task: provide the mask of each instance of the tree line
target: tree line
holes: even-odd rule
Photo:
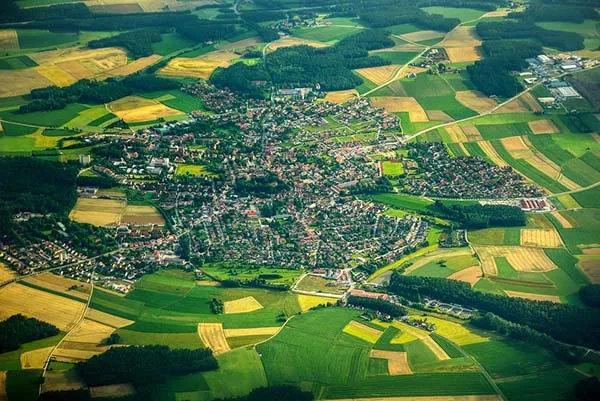
[[[395,318],[398,317],[403,316],[407,314],[406,309],[400,305],[395,304],[381,299],[368,298],[364,297],[353,296],[349,296],[347,302],[351,305],[357,306],[376,311],[386,314]]]
[[[492,294],[475,291],[467,283],[440,278],[404,276],[395,271],[390,280],[389,291],[405,298],[415,301],[420,301],[421,297],[429,297],[444,302],[456,303],[469,307],[492,313],[511,322],[527,326],[535,330],[549,335],[557,340],[572,344],[592,347],[597,349],[600,345],[600,316],[596,310],[544,301],[535,301]]]
[[[16,314],[3,321],[0,322],[0,354],[6,352],[19,349],[22,344],[49,337],[59,334],[59,329],[52,325],[34,318],[28,318],[20,314]]]
[[[498,205],[482,205],[478,204],[470,205],[447,205],[437,200],[434,204],[428,207],[435,215],[444,218],[458,222],[463,228],[486,228],[491,227],[524,226],[526,223],[526,215],[520,208],[512,206]]]
[[[513,12],[509,14],[509,18],[515,18],[527,21],[555,21],[579,23],[583,23],[585,19],[598,19],[599,17],[598,11],[593,6],[586,6],[571,4],[554,4],[532,3],[523,12]]]
[[[193,350],[187,349],[171,349],[167,346],[156,345],[134,346],[112,348],[105,352],[77,365],[77,371],[85,383],[90,386],[98,386],[131,382],[136,385],[159,383],[174,375],[183,375],[198,372],[214,370],[218,368],[218,363],[211,350],[207,348]]]
[[[148,56],[153,54],[152,44],[162,41],[160,30],[152,28],[146,28],[142,29],[123,33],[114,36],[90,41],[87,45],[89,48],[122,47],[126,49],[132,57],[137,58]]]

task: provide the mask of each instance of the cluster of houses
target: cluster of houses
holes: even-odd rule
[[[87,256],[79,252],[66,242],[60,241],[41,240],[32,242],[21,246],[10,243],[4,243],[0,242],[0,258],[10,266],[19,274],[23,275],[46,269],[63,265],[79,263],[87,259]]]

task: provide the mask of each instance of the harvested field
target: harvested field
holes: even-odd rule
[[[479,113],[483,113],[491,110],[497,103],[492,99],[486,96],[482,93],[478,91],[470,90],[465,91],[456,91],[456,99],[466,107],[476,111]]]
[[[49,80],[55,85],[61,87],[70,85],[76,82],[78,78],[76,78],[56,65],[43,65],[36,68],[37,72]]]
[[[203,343],[211,349],[215,355],[218,355],[226,352],[230,350],[229,344],[228,344],[224,334],[223,328],[221,323],[199,323],[198,326],[198,333]]]
[[[7,401],[8,397],[6,391],[6,378],[7,372],[3,371],[0,371],[0,401]]]
[[[456,396],[417,396],[395,397],[383,397],[363,398],[341,399],[336,399],[335,401],[501,401],[502,399],[497,395],[458,395]],[[335,400],[324,400],[327,401],[333,401]]]
[[[528,108],[521,99],[522,98],[517,98],[505,104],[496,110],[495,113],[501,114],[504,113],[522,113],[529,112]]]
[[[482,57],[480,52],[479,47],[445,47],[444,49],[447,55],[450,62],[455,63],[468,62],[480,60]]]
[[[94,387],[90,387],[90,394],[91,398],[111,398],[122,397],[132,395],[135,393],[135,389],[132,384],[126,383],[124,384],[117,384],[101,386]]]
[[[469,141],[466,135],[459,125],[454,124],[456,125],[449,125],[451,126],[444,127],[444,129],[447,133],[450,140],[454,143],[460,143]]]
[[[473,286],[479,281],[482,276],[482,272],[480,266],[473,266],[459,271],[447,277],[449,279],[466,282]]]
[[[20,358],[21,368],[24,369],[43,369],[44,366],[52,351],[54,346],[38,349],[21,354]]]
[[[54,325],[64,332],[70,330],[81,315],[85,306],[83,303],[74,300],[31,288],[17,283],[12,283],[0,289],[0,319],[3,320],[15,314],[20,313],[27,316],[36,318]]]
[[[461,128],[469,140],[470,141],[475,141],[482,140],[482,138],[481,134],[475,125],[465,125],[460,127]]]
[[[478,144],[479,146],[490,160],[495,164],[502,167],[509,166],[509,165],[496,151],[489,141],[479,141]]]
[[[384,332],[356,321],[352,320],[344,327],[343,332],[373,344],[377,342],[379,338]]]
[[[227,329],[223,330],[226,338],[232,337],[253,336],[265,336],[274,335],[278,333],[281,327],[262,327],[258,328],[254,328],[232,329]]]
[[[562,246],[562,243],[560,237],[557,232],[553,229],[520,229],[520,242],[522,246],[527,246],[547,248],[557,248]]]
[[[400,38],[406,41],[413,42],[417,42],[444,37],[444,33],[442,32],[430,30],[424,30],[422,31],[418,31],[400,35]]]
[[[69,333],[64,342],[72,342],[93,344],[98,345],[106,338],[112,334],[116,329],[107,325],[85,318],[76,328]]]
[[[83,350],[72,348],[62,348],[62,347],[53,352],[53,357],[56,361],[68,363],[78,363],[89,359],[106,351],[108,348],[99,348],[96,350]]]
[[[147,99],[136,96],[127,96],[127,97],[114,101],[108,104],[108,107],[111,112],[126,122],[137,122],[152,121],[161,118],[184,114],[180,111],[166,106],[155,100]]]
[[[264,308],[254,297],[250,296],[232,301],[224,301],[224,313],[226,314],[243,313],[247,313]]]
[[[297,294],[298,303],[300,307],[302,312],[309,310],[314,307],[320,305],[325,305],[329,303],[334,304],[337,302],[337,298],[326,297],[314,295]]]
[[[327,92],[327,93],[324,99],[325,101],[338,104],[341,104],[353,98],[357,97],[358,93],[354,88],[349,90],[335,91]]]
[[[95,309],[89,308],[86,313],[86,319],[95,321],[104,325],[109,326],[116,328],[122,328],[134,323],[133,321],[123,318],[106,313]]]
[[[217,67],[228,67],[231,63],[227,60],[211,59],[207,58],[208,54],[201,59],[179,58],[174,58],[164,67],[159,72],[160,74],[168,76],[200,78],[201,79],[208,80]]]
[[[572,223],[559,212],[558,211],[554,211],[550,214],[558,221],[562,228],[573,228],[573,227]]]
[[[385,96],[381,97],[371,97],[370,100],[373,107],[382,108],[389,112],[408,112],[411,122],[425,122],[429,121],[425,111],[415,98],[411,97],[402,97]]]
[[[442,349],[440,345],[435,342],[429,335],[429,333],[423,330],[419,329],[407,324],[396,321],[392,325],[422,341],[432,352],[439,360],[446,360],[450,358],[446,352]]]
[[[449,48],[461,48],[476,47],[481,45],[481,41],[477,37],[474,27],[464,26],[458,26],[453,30],[446,35],[444,40],[441,42],[440,46],[445,48],[446,50]]]
[[[597,253],[593,255],[584,255],[579,257],[580,260],[578,264],[582,270],[590,280],[591,282],[596,284],[600,283],[600,258]],[[598,248],[595,249],[598,250]]]
[[[322,42],[314,41],[292,37],[283,37],[273,42],[268,45],[268,50],[273,51],[277,50],[279,48],[297,46],[301,45],[305,45],[317,48],[326,47],[329,45]]]
[[[520,96],[519,99],[520,100],[525,104],[530,111],[537,112],[542,112],[543,110],[542,106],[538,103],[536,99],[530,92],[526,92],[526,93]]]
[[[391,375],[397,375],[412,374],[412,371],[408,363],[407,354],[406,352],[389,351],[377,350],[371,350],[370,355],[371,358],[376,358],[383,359],[387,360],[388,366],[388,373]]]
[[[125,210],[127,202],[119,200],[94,198],[79,198],[75,206],[71,212],[69,218],[80,223],[85,223],[97,226],[102,226],[117,225],[121,222],[121,217]]]
[[[515,137],[502,138],[501,141],[503,146],[512,156],[516,158],[520,158],[529,157],[531,153],[530,147],[528,147],[520,136],[513,136]]]
[[[149,56],[140,58],[132,62],[125,65],[110,69],[103,73],[97,76],[100,79],[111,77],[117,77],[129,75],[133,74],[153,64],[162,58],[158,55],[151,55]]]
[[[95,5],[89,5],[88,8],[94,13],[117,14],[121,14],[140,13],[144,11],[138,3],[127,3],[125,4],[115,4],[101,5],[103,4]],[[95,4],[92,2],[88,1],[88,4]]]
[[[16,275],[14,271],[13,271],[1,262],[0,263],[0,284],[6,282],[17,276]]]
[[[506,246],[478,246],[474,248],[480,257],[483,273],[497,276],[498,272],[494,258],[499,257],[505,257],[510,265],[517,271],[526,272],[543,272],[552,270],[556,268],[555,264],[547,256],[542,249],[537,248]]]
[[[427,255],[419,258],[414,261],[409,267],[404,270],[404,274],[408,274],[432,262],[443,260],[447,260],[448,258],[464,256],[470,256],[472,252],[470,248],[458,248],[446,250],[438,250]]]
[[[50,370],[46,372],[44,381],[42,385],[42,392],[57,391],[65,391],[79,389],[85,387],[84,383],[75,375],[73,370]]]
[[[31,284],[48,289],[54,292],[58,292],[69,296],[77,298],[83,301],[87,301],[90,289],[90,284],[67,278],[49,272],[45,272],[37,275],[26,278],[24,281]]]
[[[90,320],[86,318],[77,325],[65,338],[52,356],[58,361],[74,363],[91,358],[93,356],[106,351],[108,347],[102,345],[102,341],[111,335],[116,329],[112,327]]]
[[[34,89],[41,88],[53,85],[53,83],[34,69],[35,68],[27,68],[29,69],[13,70],[4,70],[0,76],[0,97],[10,97],[28,94]]]
[[[234,42],[225,44],[218,46],[219,50],[243,50],[261,43],[258,37],[253,37]]]
[[[378,85],[382,85],[392,79],[396,73],[401,67],[397,65],[387,65],[383,66],[357,69],[355,71],[368,80],[369,80]]]
[[[77,62],[81,64],[92,76],[127,64],[128,60],[126,52],[122,49],[113,47],[109,48],[91,49],[82,48],[70,48],[46,51],[32,54],[30,57],[41,66],[48,65],[56,65],[61,68],[64,63]]]
[[[165,224],[165,222],[162,216],[155,207],[151,206],[136,206],[128,205],[125,210],[125,212],[121,219],[121,222],[126,224],[141,225],[157,225],[161,226]]]
[[[429,120],[432,121],[450,122],[454,121],[454,119],[444,112],[440,110],[426,110],[426,113]]]
[[[12,29],[4,30],[0,30],[0,50],[14,50],[19,49],[19,45],[18,36],[16,30]]]
[[[561,303],[559,296],[548,295],[544,295],[531,293],[520,292],[516,291],[510,291],[506,290],[504,291],[508,296],[513,297],[522,298],[531,300],[540,301],[547,301],[555,303]]]
[[[534,134],[545,134],[558,133],[559,130],[553,122],[544,118],[543,120],[539,120],[527,122],[529,127]]]

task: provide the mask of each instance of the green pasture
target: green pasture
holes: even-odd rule
[[[454,157],[460,157],[469,156],[458,143],[445,143],[445,145],[449,154]]]
[[[303,39],[322,42],[329,42],[338,41],[344,38],[360,32],[361,29],[352,27],[332,26],[323,26],[321,27],[299,28],[292,30],[292,36]]]
[[[46,30],[28,29],[18,29],[17,34],[20,48],[25,49],[44,48],[62,45],[67,43],[76,42],[79,40],[79,35],[75,33],[55,32],[51,32]]]
[[[532,133],[527,123],[506,123],[504,124],[487,124],[483,125],[477,124],[475,125],[478,130],[483,138],[487,140],[495,140],[503,138],[515,136],[528,135],[532,134]]]
[[[60,127],[79,115],[83,111],[88,109],[88,107],[84,105],[76,103],[67,105],[64,109],[45,111],[41,111],[21,114],[16,111],[0,111],[0,117],[7,121],[46,127]]]
[[[248,281],[260,278],[274,284],[281,284],[292,285],[304,271],[297,269],[293,269],[246,266],[242,265],[230,266],[226,266],[215,264],[211,264],[202,266],[202,271],[209,276],[219,281],[228,280],[237,280]]]
[[[447,277],[456,272],[471,266],[478,265],[478,260],[474,257],[469,255],[448,257],[446,258],[441,254],[440,259],[428,263],[408,273],[409,276]]]
[[[56,345],[61,340],[65,333],[62,333],[57,335],[43,339],[30,342],[23,344],[16,350],[3,353],[0,354],[0,371],[18,370],[21,369],[20,357],[23,353]]]
[[[415,25],[408,23],[404,23],[406,24],[402,24],[394,25],[384,28],[388,31],[393,35],[404,35],[402,34],[410,33],[423,30]]]
[[[194,46],[196,43],[185,38],[176,33],[171,33],[161,34],[161,41],[156,43],[152,44],[153,53],[163,56],[173,53],[180,50]]]
[[[401,162],[383,161],[382,164],[383,175],[390,176],[396,176],[400,175],[404,173],[403,165]]]
[[[211,174],[206,168],[206,167],[202,165],[184,164],[178,164],[174,175],[184,176],[182,175],[201,176],[210,176]]]
[[[158,333],[141,332],[125,329],[120,329],[116,332],[120,335],[120,344],[143,346],[156,344],[169,346],[174,349],[183,348],[192,349],[196,349],[204,347],[204,345],[196,332],[192,333],[166,333],[156,332]]]
[[[534,374],[527,376],[513,378],[498,383],[498,385],[509,401],[563,401],[575,399],[574,392],[574,387],[577,382],[585,376],[571,368],[566,367],[541,374]]]
[[[23,55],[21,56],[2,58],[0,60],[0,70],[10,70],[23,69],[37,66],[38,64],[33,60],[27,56]]]
[[[564,228],[555,220],[553,216],[547,216],[551,220],[557,229],[568,250],[573,254],[581,254],[582,252],[579,245],[591,245],[600,243],[600,209],[583,209],[562,211],[561,214],[574,224],[574,228]],[[594,190],[588,194],[584,200],[586,201],[598,190]],[[597,199],[592,199],[591,202],[597,202]]]
[[[371,53],[371,55],[380,57],[385,60],[392,64],[402,65],[406,64],[419,54],[416,52],[408,52],[388,51],[383,52],[377,52]]]
[[[447,18],[458,18],[462,22],[471,21],[476,19],[482,16],[486,12],[484,11],[468,8],[460,8],[448,7],[434,6],[432,7],[425,7],[421,9],[425,11],[430,14],[438,14],[443,16]]]
[[[600,208],[600,187],[596,187],[583,191],[571,194],[571,195],[577,202],[577,203],[583,207],[594,208]]]
[[[520,228],[489,228],[487,229],[473,230],[468,232],[469,241],[475,245],[520,245]]]
[[[42,370],[38,369],[29,369],[25,370],[12,370],[7,372],[6,381],[6,394],[9,401],[34,401],[38,399],[39,395],[39,384],[42,379]]]
[[[428,206],[432,205],[433,201],[423,198],[417,196],[391,193],[385,194],[370,195],[368,198],[376,202],[382,203],[396,209],[406,209],[421,212],[426,211]]]
[[[528,139],[537,150],[554,162],[560,166],[574,158],[573,154],[559,146],[554,139],[558,135],[546,134],[541,135],[529,135]]]
[[[463,143],[463,145],[467,150],[470,156],[478,156],[484,160],[485,160],[491,163],[487,155],[481,148],[477,142],[467,142]]]

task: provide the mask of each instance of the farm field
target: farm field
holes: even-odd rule
[[[160,214],[153,206],[143,205],[128,205],[125,200],[96,198],[79,198],[75,206],[69,216],[74,221],[91,224],[98,226],[114,226],[118,225],[122,222],[137,225],[164,225],[164,219]]]

